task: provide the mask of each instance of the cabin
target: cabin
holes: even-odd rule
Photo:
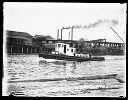
[[[61,54],[71,56],[75,56],[75,54],[76,48],[73,47],[69,44],[71,43],[55,43],[55,52],[53,52],[51,53],[57,54]]]
[[[78,53],[76,52],[76,48],[75,48],[69,43],[55,43],[55,51],[51,53],[56,54],[61,54],[71,56],[84,57],[88,58],[89,56],[89,54],[84,54]]]

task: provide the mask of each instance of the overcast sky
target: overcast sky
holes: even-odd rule
[[[87,25],[87,26],[97,22],[100,20],[102,21],[107,20],[106,22],[100,23],[94,27],[86,28],[78,28],[74,29],[74,34],[73,39],[76,40],[83,38],[89,40],[99,39],[103,39],[106,38],[108,42],[120,42],[122,43],[121,39],[110,29],[110,26],[117,32],[124,41],[126,40],[126,4],[114,3],[111,4],[107,3],[101,4],[103,3],[98,4],[98,3],[51,3],[17,3],[5,2],[4,5],[4,30],[9,30],[16,31],[27,32],[33,36],[38,34],[39,35],[50,35],[55,38],[57,37],[57,29],[61,29],[63,27],[71,26],[75,25],[79,25],[83,26]],[[63,30],[63,39],[68,39],[68,34],[70,30],[71,29],[65,30],[67,29]],[[111,23],[110,23],[113,19],[114,20],[118,22],[115,26]]]

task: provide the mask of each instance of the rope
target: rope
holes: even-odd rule
[[[110,27],[117,35],[121,40],[125,43],[122,38],[118,35],[119,34],[115,32],[113,28]]]

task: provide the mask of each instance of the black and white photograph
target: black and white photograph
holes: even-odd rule
[[[127,3],[98,3],[60,2],[4,2],[3,5],[3,66],[2,89],[2,96],[29,97],[111,97],[126,98],[126,19],[127,15],[126,13]]]

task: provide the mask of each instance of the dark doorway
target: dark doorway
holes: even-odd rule
[[[64,45],[64,53],[66,53],[66,45]]]

